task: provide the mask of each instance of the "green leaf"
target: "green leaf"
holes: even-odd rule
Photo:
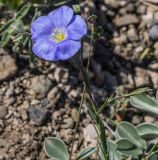
[[[26,3],[17,13],[15,17],[7,22],[5,23],[7,24],[2,25],[0,28],[0,34],[1,38],[0,43],[0,47],[4,47],[5,46],[10,42],[11,38],[11,37],[8,32],[9,31],[12,29],[14,29],[18,31],[20,31],[23,27],[24,26],[22,21],[20,20],[25,17],[29,11],[32,5],[30,4],[32,3]]]
[[[104,160],[105,158],[102,150],[100,146],[99,148],[99,160]]]
[[[79,13],[81,12],[81,9],[79,5],[74,5],[72,6],[74,11],[74,12]]]
[[[0,47],[4,47],[5,46],[9,43],[10,39],[10,36],[6,30],[3,34],[2,38],[1,36]]]
[[[158,90],[157,88],[156,95],[156,99],[158,102]]]
[[[86,84],[86,88],[89,89],[90,88],[89,83],[90,85],[88,74],[85,68],[81,67],[81,70],[85,84]]]
[[[53,137],[50,137],[46,139],[44,143],[44,148],[47,155],[47,156],[53,160],[69,160],[69,154],[66,146],[63,141],[57,138]]]
[[[6,31],[8,27],[9,28],[11,24],[13,24],[15,21],[15,19],[12,19],[10,20],[4,24],[0,27],[0,35],[4,34],[1,32],[4,32],[5,29]]]
[[[152,152],[150,156],[149,155],[148,160],[158,160],[158,152]]]
[[[65,4],[68,3],[68,0],[54,0],[53,2],[54,6],[60,6]]]
[[[129,140],[124,138],[119,140],[116,142],[117,147],[115,148],[124,155],[133,156],[134,157],[142,154],[143,153],[142,149],[138,147]]]
[[[122,158],[121,154],[116,150],[116,145],[113,141],[109,140],[108,142],[109,148],[109,160],[121,160]]]
[[[4,4],[11,9],[17,9],[20,5],[22,1],[23,0],[0,0],[0,3],[3,3]]]
[[[149,123],[144,123],[139,125],[136,127],[136,128],[138,132],[138,133],[142,138],[147,139],[153,139],[157,137],[158,137],[158,127],[156,125]]]
[[[128,139],[130,141],[137,146],[144,149],[146,148],[146,144],[140,137],[136,129],[136,127],[131,124],[127,122],[122,122],[117,126],[116,133],[119,137]]]
[[[31,3],[26,3],[18,12],[16,16],[16,20],[19,20],[26,16],[30,9],[32,5]]]
[[[149,96],[145,95],[138,95],[136,96],[132,96],[130,99],[130,101],[131,105],[139,109],[141,109],[147,112],[153,113],[154,114],[158,114],[158,102],[156,100]]]
[[[95,147],[86,147],[88,148],[84,148],[83,151],[82,149],[77,158],[77,160],[82,160],[89,157],[90,155],[97,151],[97,148]]]

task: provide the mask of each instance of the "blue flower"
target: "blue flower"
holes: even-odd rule
[[[32,37],[33,43],[33,52],[39,57],[45,60],[52,61],[64,60],[68,59],[74,55],[76,53],[77,53],[81,46],[80,40],[87,32],[87,27],[85,21],[82,17],[78,15],[74,15],[74,14],[73,10],[69,7],[67,6],[63,6],[49,13],[48,16],[42,16],[38,18],[32,23],[31,30]]]

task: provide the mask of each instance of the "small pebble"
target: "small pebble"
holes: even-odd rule
[[[149,33],[149,37],[154,41],[158,40],[158,25],[154,25],[150,28]]]

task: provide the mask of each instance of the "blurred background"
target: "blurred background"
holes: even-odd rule
[[[155,94],[158,84],[158,2],[151,0],[88,0],[69,1],[57,0],[34,0],[30,1],[20,0],[0,0],[0,97],[0,160],[44,160],[46,157],[43,148],[43,142],[46,137],[55,136],[63,139],[68,146],[72,143],[74,127],[79,115],[78,110],[82,86],[82,77],[79,71],[68,61],[52,63],[34,57],[31,50],[32,44],[30,37],[30,26],[32,22],[41,15],[46,15],[55,8],[65,4],[71,6],[77,3],[81,6],[82,15],[86,18],[92,15],[97,15],[96,22],[97,26],[102,28],[102,33],[97,35],[92,45],[89,76],[91,84],[91,90],[96,101],[99,105],[108,96],[113,93],[120,95],[123,93],[127,93],[139,87],[148,87],[154,90],[150,94]],[[158,122],[156,116],[152,116],[134,108],[129,105],[128,100],[123,99],[106,108],[105,112],[102,116],[110,123],[109,121],[119,122],[123,120],[131,122],[136,125],[142,122]],[[74,148],[75,154],[81,147],[92,146],[97,144],[96,138],[97,136],[89,117],[86,108],[83,107],[78,131]],[[84,63],[86,64],[90,47],[90,33],[83,40],[83,55]]]

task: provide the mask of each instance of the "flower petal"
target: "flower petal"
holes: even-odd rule
[[[57,61],[58,59],[58,58],[55,53],[56,53],[55,50],[56,50],[55,45],[54,43],[46,39],[45,39],[41,38],[43,39],[38,39],[34,45],[33,46],[33,51],[35,54],[36,55],[41,58],[48,61]]]
[[[78,52],[81,46],[81,43],[77,41],[70,40],[66,40],[62,42],[57,44],[56,48],[56,52],[57,58],[58,56],[60,60],[64,60],[68,59],[74,55]]]
[[[37,40],[38,37],[42,35],[49,35],[54,27],[54,25],[51,21],[48,16],[42,16],[40,17],[33,22],[31,26],[31,30],[32,38],[33,41]]]
[[[73,12],[74,13],[72,9],[70,7],[66,6],[63,6],[49,13],[49,15],[48,15],[50,19],[54,24],[56,27],[66,27],[69,23],[71,20],[73,16]]]
[[[68,39],[77,40],[79,40],[83,36],[87,34],[87,28],[85,20],[80,16],[79,15],[75,15],[73,20],[67,28],[68,35]]]

